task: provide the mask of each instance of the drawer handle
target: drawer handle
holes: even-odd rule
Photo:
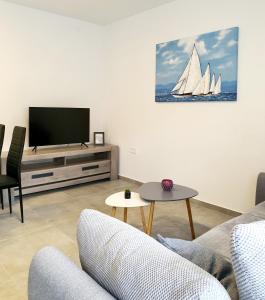
[[[99,168],[99,165],[96,165],[92,166],[82,167],[82,171],[90,170]]]
[[[45,173],[32,175],[32,179],[36,179],[45,177],[49,177],[53,176],[53,172],[47,172],[49,173]]]

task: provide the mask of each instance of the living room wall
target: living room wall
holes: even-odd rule
[[[103,102],[101,91],[103,82],[103,52],[102,27],[65,17],[0,1],[0,99],[1,103],[0,116],[0,122],[6,125],[6,131],[4,149],[8,150],[14,125],[28,126],[28,106],[48,106],[91,107],[91,132],[103,130],[103,120],[102,116]]]
[[[209,0],[195,1],[176,1],[104,27],[8,3],[0,0],[0,99],[1,103],[0,120],[7,126],[6,131],[4,149],[8,149],[14,125],[28,126],[28,106],[70,106],[91,107],[91,131],[105,130],[108,141],[119,145],[121,158],[120,175],[144,182],[170,177],[177,183],[193,187],[200,192],[198,199],[210,203],[242,212],[254,205],[255,186],[257,173],[265,169],[265,141],[264,137],[265,119],[265,101],[263,93],[263,68],[265,61],[264,19],[263,15],[265,4],[258,0],[253,0],[250,5],[244,1],[236,0],[232,2],[227,0],[217,3]],[[233,103],[154,103],[155,84],[155,44],[211,31],[227,28],[233,26],[240,26],[239,58],[238,101]]]
[[[172,178],[176,183],[193,187],[199,191],[198,199],[213,204],[241,212],[254,205],[255,187],[257,174],[265,169],[265,116],[264,77],[263,71],[265,64],[264,14],[265,6],[263,1],[255,0],[250,2],[225,0],[220,2],[207,0],[199,1],[188,0],[173,2],[108,26],[105,31],[107,62],[106,101],[109,105],[107,132],[111,142],[119,145],[121,158],[120,175],[144,182],[151,181],[159,181],[163,178]],[[203,103],[155,103],[155,45],[159,43],[221,29],[229,28],[235,26],[240,26],[239,52],[238,102]]]

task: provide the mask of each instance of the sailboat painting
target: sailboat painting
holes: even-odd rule
[[[237,95],[238,42],[238,27],[231,28],[199,35],[193,37],[162,43],[156,45],[156,85],[155,102],[181,102],[214,101],[237,101]]]

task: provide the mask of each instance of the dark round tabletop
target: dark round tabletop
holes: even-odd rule
[[[143,199],[149,201],[175,201],[187,199],[194,197],[198,195],[197,191],[188,187],[183,186],[174,184],[174,185],[171,191],[164,191],[162,187],[160,182],[150,182],[142,185],[138,190],[138,192]]]

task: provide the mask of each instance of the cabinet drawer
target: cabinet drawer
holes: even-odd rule
[[[65,166],[51,169],[39,170],[27,172],[22,172],[21,177],[23,187],[27,187],[37,185],[66,180],[87,176],[104,173],[110,172],[111,167],[109,159],[104,161],[92,162],[74,165]]]
[[[90,164],[92,163],[86,164],[84,164],[80,166],[78,166],[77,170],[78,174],[81,170],[82,176],[94,175],[95,174],[110,172],[111,166],[110,161],[108,160],[104,161],[99,161],[101,162]]]

